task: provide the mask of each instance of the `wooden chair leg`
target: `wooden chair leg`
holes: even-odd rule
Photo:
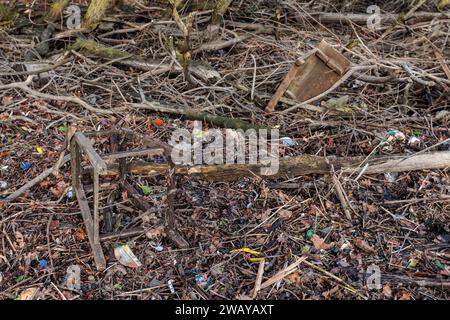
[[[75,139],[70,143],[71,159],[72,183],[79,205],[80,209],[86,229],[90,245],[93,253],[96,266],[99,271],[106,269],[106,262],[100,242],[98,232],[98,200],[96,205],[93,207],[97,209],[97,227],[95,228],[95,224],[92,218],[89,206],[81,181],[81,151]],[[97,196],[98,194],[98,173],[97,175]],[[95,189],[95,173],[94,175],[94,191]],[[97,237],[95,237],[95,230],[97,231]]]

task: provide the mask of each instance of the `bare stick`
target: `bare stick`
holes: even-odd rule
[[[19,89],[24,91],[31,95],[31,96],[49,100],[53,100],[70,102],[75,103],[79,105],[92,112],[100,114],[115,114],[115,111],[110,110],[106,110],[93,107],[84,101],[77,97],[73,96],[59,96],[48,94],[42,93],[38,91],[32,89],[28,86],[31,82],[34,76],[29,76],[26,81],[22,82],[18,82],[4,85],[0,85],[0,90],[13,89]]]
[[[30,189],[34,186],[39,183],[52,174],[54,167],[52,167],[47,169],[39,175],[37,176],[33,179],[28,182],[23,186],[7,197],[5,199],[6,202],[10,202],[14,200],[22,194]],[[60,163],[59,165],[61,166],[70,160],[70,155],[66,155]]]
[[[252,298],[255,299],[257,295],[261,288],[261,285],[264,271],[265,261],[263,258],[260,262],[256,279],[255,284],[254,290],[253,291]]]

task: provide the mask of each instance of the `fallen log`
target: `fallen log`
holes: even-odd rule
[[[364,157],[324,157],[309,155],[302,155],[294,157],[287,157],[279,160],[279,171],[274,175],[264,177],[271,178],[276,178],[283,177],[292,178],[298,176],[316,174],[329,174],[332,168],[345,174],[376,174],[390,172],[400,172],[420,170],[439,169],[450,168],[450,151],[442,151],[440,152],[435,152],[412,155],[378,156],[368,159]],[[259,164],[234,164],[212,165],[198,165],[194,166],[176,165],[176,174],[196,176],[209,181],[230,181],[239,179],[250,176],[260,176],[260,170],[268,165],[266,162]],[[129,164],[129,172],[136,174],[141,174],[150,176],[154,176],[167,173],[168,168],[166,164],[157,164],[139,161],[134,161]],[[108,165],[108,174],[115,175],[119,173],[117,165]]]

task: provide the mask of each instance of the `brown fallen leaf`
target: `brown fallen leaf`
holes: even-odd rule
[[[297,286],[301,286],[302,285],[300,273],[298,272],[294,272],[285,277],[288,280],[292,283]]]
[[[411,298],[411,297],[410,293],[404,290],[402,292],[401,298],[400,296],[399,300],[410,300]]]
[[[278,211],[278,216],[283,220],[288,220],[292,217],[293,213],[293,212],[289,210],[283,210],[285,209]]]
[[[146,233],[147,238],[152,239],[156,238],[162,235],[163,231],[161,228],[153,228],[149,230]]]
[[[392,290],[388,284],[386,284],[383,288],[383,295],[388,298],[392,298]]]
[[[56,185],[56,187],[51,187],[50,190],[56,197],[60,198],[65,192],[69,184],[63,181],[59,181]]]
[[[50,183],[49,179],[46,179],[42,181],[42,183],[41,181],[39,185],[41,188],[48,189],[48,188],[50,184]]]
[[[75,236],[77,240],[82,241],[86,240],[86,235],[85,231],[81,228],[78,228],[75,233]]]
[[[39,289],[35,287],[31,287],[21,292],[18,298],[18,300],[33,300],[38,290]]]
[[[18,244],[19,248],[24,248],[25,244],[23,236],[19,231],[16,231],[15,234],[16,243]]]
[[[12,103],[14,99],[13,96],[3,96],[1,102],[2,106],[6,106]]]
[[[355,246],[364,251],[372,254],[376,253],[376,250],[372,247],[365,241],[362,239],[354,239],[353,242],[355,245]]]
[[[326,250],[330,249],[333,245],[332,244],[328,244],[316,234],[315,234],[311,237],[311,241],[313,242],[314,247],[318,250]]]

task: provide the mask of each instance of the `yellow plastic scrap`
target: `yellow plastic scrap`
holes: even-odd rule
[[[242,252],[251,254],[256,255],[260,255],[261,253],[261,252],[256,251],[249,248],[241,248],[239,249],[235,249],[230,251],[230,253],[238,252]]]
[[[251,262],[260,262],[264,260],[264,258],[249,258],[248,260]]]
[[[252,258],[245,254],[257,255],[261,255],[261,252],[256,251],[249,248],[241,248],[239,249],[235,249],[230,251],[230,253],[241,252],[242,254],[243,252],[246,259],[251,262],[259,262],[264,260],[264,258],[260,257]]]

